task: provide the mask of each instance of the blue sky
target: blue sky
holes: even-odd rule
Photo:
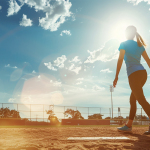
[[[65,0],[37,0],[0,0],[0,48],[1,52],[0,57],[0,103],[7,103],[40,104],[51,104],[63,106],[105,107],[111,107],[111,100],[109,86],[112,85],[116,71],[117,61],[119,54],[118,48],[121,41],[126,40],[124,36],[124,30],[128,25],[132,25],[136,26],[139,33],[143,38],[148,46],[146,48],[147,53],[150,55],[149,49],[150,39],[150,26],[149,28],[150,6],[148,0]],[[114,107],[130,107],[129,100],[131,91],[128,83],[125,62],[123,62],[117,85],[113,93],[113,103]],[[149,76],[147,81],[143,88],[146,99],[150,102],[149,90],[150,86]],[[148,66],[143,58],[141,56],[141,62],[149,75],[150,73]]]

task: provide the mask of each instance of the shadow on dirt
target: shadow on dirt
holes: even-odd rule
[[[132,139],[126,142],[131,143],[131,145],[125,146],[124,147],[124,148],[128,148],[133,149],[131,148],[136,149],[140,149],[138,148],[142,149],[140,148],[144,149],[142,150],[146,149],[150,150],[150,135],[144,135],[146,134],[141,135],[141,134],[127,133],[121,133],[124,135],[130,135],[131,136],[130,139]],[[134,140],[134,137],[138,138],[136,139],[138,140]],[[133,136],[133,140],[132,138]]]

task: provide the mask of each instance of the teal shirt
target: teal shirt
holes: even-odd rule
[[[144,46],[139,47],[136,41],[132,40],[129,40],[122,42],[119,47],[118,49],[120,52],[120,49],[124,49],[125,51],[124,59],[126,66],[127,74],[129,78],[129,75],[138,70],[145,70],[145,69],[140,62],[141,58],[141,56],[144,50],[145,50]]]

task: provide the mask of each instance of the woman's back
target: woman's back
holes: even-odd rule
[[[126,64],[130,64],[131,62],[131,64],[135,63],[136,64],[140,64],[141,56],[144,50],[145,50],[144,46],[139,47],[136,41],[132,40],[128,40],[124,42],[123,41],[125,53],[125,60]]]
[[[120,52],[120,49],[124,49],[125,51],[124,59],[126,64],[127,70],[128,77],[131,73],[132,73],[138,70],[145,70],[145,69],[140,62],[142,53],[144,52],[142,51],[146,51],[145,50],[144,46],[139,47],[136,41],[132,40],[128,40],[123,42],[120,44],[119,50]]]

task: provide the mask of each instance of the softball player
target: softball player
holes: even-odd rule
[[[140,62],[141,56],[142,55],[145,60],[150,68],[150,60],[147,54],[144,46],[146,46],[146,45],[142,38],[138,33],[136,27],[132,26],[128,26],[125,32],[127,40],[121,43],[118,49],[120,52],[118,60],[116,74],[115,78],[113,82],[113,85],[115,88],[118,80],[118,75],[122,65],[123,59],[124,59],[126,66],[127,73],[128,77],[129,84],[131,89],[130,102],[130,110],[129,119],[127,123],[122,127],[117,127],[118,131],[128,132],[132,132],[132,125],[136,112],[137,107],[136,104],[136,99],[149,117],[150,120],[150,105],[147,101],[144,95],[142,87],[143,87],[146,82],[147,78],[147,72]],[[146,134],[150,134],[150,123],[149,125],[149,130],[144,133]],[[134,41],[134,38],[136,36],[137,41],[138,42]]]

